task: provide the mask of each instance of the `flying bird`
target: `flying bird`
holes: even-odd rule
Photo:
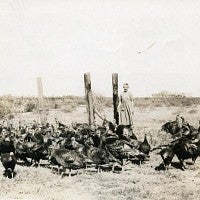
[[[153,47],[156,43],[158,41],[153,42],[149,47],[147,47],[144,51],[140,51],[138,52],[139,54],[148,50]]]

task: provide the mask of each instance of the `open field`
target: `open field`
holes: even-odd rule
[[[106,199],[113,200],[118,199],[122,200],[129,199],[139,200],[144,199],[152,200],[193,199],[200,199],[200,192],[199,188],[200,182],[200,159],[197,159],[196,165],[188,165],[188,169],[185,171],[172,167],[167,171],[156,171],[155,167],[161,163],[161,158],[156,151],[150,154],[150,160],[140,167],[136,165],[128,164],[123,172],[119,174],[108,172],[104,172],[99,174],[95,173],[81,173],[75,176],[71,177],[64,176],[61,180],[58,175],[51,172],[49,168],[42,167],[38,168],[32,167],[16,166],[16,176],[14,180],[9,180],[0,175],[0,199],[4,200],[9,199],[48,199],[52,200],[67,199],[71,200],[75,199],[100,200]],[[170,137],[166,133],[158,132],[162,124],[169,120],[173,120],[179,112],[184,118],[197,128],[200,114],[200,106],[195,106],[185,107],[157,107],[137,108],[135,111],[135,133],[139,140],[143,140],[145,132],[150,142],[153,147],[170,140]],[[62,113],[52,110],[48,116],[48,121],[53,121],[55,116],[63,122],[68,123],[73,121],[82,122],[87,121],[87,117],[84,106],[71,113]],[[17,118],[25,119],[30,121],[38,116],[31,113],[25,113],[21,116],[17,116]],[[112,121],[112,109],[108,109],[103,112]],[[3,174],[3,167],[0,165],[0,174]],[[97,122],[101,122],[98,118]],[[178,161],[174,158],[174,162]]]

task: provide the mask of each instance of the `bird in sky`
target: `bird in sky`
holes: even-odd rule
[[[138,52],[139,54],[148,50],[153,47],[156,43],[158,41],[153,42],[149,47],[147,47],[144,51],[140,51]]]

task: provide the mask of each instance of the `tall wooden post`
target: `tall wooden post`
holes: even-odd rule
[[[40,125],[42,122],[44,122],[43,115],[44,104],[43,91],[42,82],[41,77],[37,77],[37,81],[38,97],[38,104],[39,120]]]
[[[118,75],[117,73],[113,73],[112,75],[112,79],[113,93],[113,101],[114,115],[114,119],[116,120],[117,126],[119,123],[119,114],[117,110],[118,105],[119,101],[118,92]]]
[[[85,90],[86,106],[88,114],[88,117],[89,125],[92,125],[94,122],[94,113],[93,98],[92,94],[91,85],[90,73],[85,73],[84,76]]]

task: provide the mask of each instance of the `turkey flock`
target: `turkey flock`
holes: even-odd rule
[[[189,164],[195,164],[195,162],[198,156],[200,156],[200,120],[199,122],[199,126],[197,129],[195,128],[187,122],[185,120],[182,116],[181,118],[182,120],[181,125],[181,127],[177,121],[178,120],[168,122],[163,125],[161,130],[166,132],[170,134],[175,139],[167,144],[163,145],[161,145],[151,150],[152,151],[156,150],[157,149],[161,149],[160,154],[161,157],[163,162],[159,166],[154,169],[158,170],[163,168],[164,169],[169,169],[169,167],[172,163],[175,154],[179,161],[179,166],[183,171],[187,168],[185,160],[191,159],[192,161],[193,162]],[[179,118],[179,115],[176,117]]]
[[[0,152],[2,165],[5,169],[5,176],[13,178],[15,174],[15,164],[22,164],[28,166],[40,166],[40,160],[46,160],[48,165],[52,168],[58,168],[58,173],[62,175],[67,169],[70,170],[87,169],[92,167],[98,171],[107,170],[111,170],[114,172],[118,172],[122,171],[124,165],[128,162],[134,162],[141,164],[146,160],[148,160],[150,150],[150,146],[145,135],[144,141],[138,141],[131,127],[126,125],[116,125],[109,121],[105,120],[101,126],[95,124],[91,126],[85,123],[73,123],[68,126],[61,123],[56,119],[56,123],[53,125],[49,123],[42,125],[40,125],[34,120],[31,125],[23,124],[20,122],[17,128],[10,124],[0,126]]]
[[[82,169],[86,171],[91,168],[94,168],[97,172],[106,171],[121,172],[126,164],[137,164],[141,166],[144,162],[149,161],[150,153],[156,150],[160,149],[161,165],[155,168],[157,170],[162,169],[168,169],[172,162],[175,155],[176,155],[180,162],[181,169],[184,170],[186,166],[184,161],[191,158],[194,163],[200,154],[200,144],[199,137],[200,129],[196,129],[188,123],[184,122],[180,129],[176,121],[168,122],[162,126],[162,131],[171,134],[174,140],[167,144],[151,148],[146,133],[143,141],[139,141],[133,131],[131,126],[125,125],[118,125],[106,120],[103,121],[102,125],[97,125],[96,123],[91,126],[85,123],[72,123],[69,125],[62,124],[55,118],[55,125],[48,123],[41,125],[34,120],[32,124],[22,124],[20,121],[18,126],[14,127],[12,123],[2,124],[0,126],[0,153],[2,165],[5,169],[4,174],[6,177],[13,178],[15,175],[15,168],[16,164],[22,164],[28,166],[40,166],[41,162],[46,160],[47,165],[52,169],[56,168],[58,173],[62,177],[63,173],[68,169],[69,173],[73,170],[77,170]]]

